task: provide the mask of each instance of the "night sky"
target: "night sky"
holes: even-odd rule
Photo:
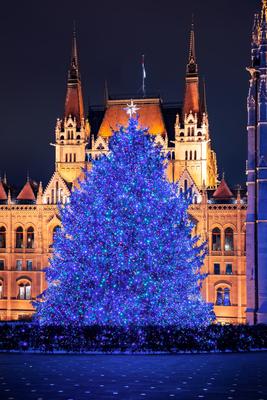
[[[211,127],[212,144],[217,154],[219,171],[225,171],[226,178],[232,186],[245,181],[246,139],[246,99],[248,87],[248,74],[245,69],[250,63],[250,35],[254,12],[259,11],[261,0],[193,0],[189,1],[175,0],[139,0],[131,1],[114,0],[82,1],[56,0],[37,1],[18,0],[2,3],[0,18],[1,78],[0,101],[0,172],[6,171],[9,183],[20,185],[25,181],[28,169],[31,177],[46,184],[54,170],[54,148],[48,145],[54,141],[54,129],[57,117],[62,117],[65,97],[67,72],[69,66],[73,20],[76,21],[81,74],[85,106],[103,104],[105,78],[108,82],[110,94],[138,93],[141,83],[141,53],[146,54],[147,92],[159,92],[164,101],[179,101],[183,100],[185,68],[187,57],[191,16],[194,12],[196,37],[197,57],[200,73],[206,79],[208,108]]]

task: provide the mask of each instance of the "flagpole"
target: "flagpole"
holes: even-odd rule
[[[145,85],[146,73],[145,69],[144,58],[146,56],[142,55],[142,86],[143,98],[144,98],[146,94],[145,91]]]

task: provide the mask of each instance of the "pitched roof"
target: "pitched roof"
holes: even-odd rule
[[[0,181],[0,200],[7,200],[7,194],[2,181]]]
[[[213,198],[222,199],[228,199],[233,197],[234,196],[226,182],[224,178],[223,178],[220,183],[218,187],[214,193],[213,194]]]
[[[133,101],[137,106],[139,108],[138,112],[139,116],[139,125],[145,128],[149,128],[149,133],[155,135],[159,134],[166,135],[166,130],[162,113],[160,100],[158,97],[153,99],[137,99]],[[99,130],[99,135],[104,137],[108,137],[112,136],[112,131],[117,129],[119,125],[127,126],[128,116],[124,109],[131,100],[108,100],[107,104],[107,108],[105,112],[104,117]]]
[[[17,197],[17,200],[35,200],[36,198],[33,189],[29,180],[27,180],[27,181]]]

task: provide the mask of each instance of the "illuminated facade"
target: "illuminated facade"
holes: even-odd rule
[[[161,145],[165,153],[169,155],[167,174],[169,180],[179,182],[181,190],[191,190],[193,197],[190,213],[196,224],[195,233],[200,234],[201,238],[208,241],[209,251],[203,268],[209,274],[203,285],[203,295],[206,300],[215,304],[215,312],[219,322],[245,323],[246,319],[246,268],[245,243],[246,199],[244,190],[231,191],[224,179],[218,182],[216,155],[212,148],[205,92],[205,87],[200,95],[198,67],[196,63],[194,30],[192,26],[190,37],[189,57],[186,71],[185,94],[182,106],[164,104],[159,98],[140,98],[134,100],[139,108],[140,124],[148,127],[151,134],[155,135],[155,141]],[[90,109],[88,119],[85,117],[77,52],[76,39],[74,35],[73,42],[71,64],[68,77],[65,111],[62,120],[57,120],[55,134],[55,171],[45,189],[28,179],[20,193],[13,192],[4,178],[0,184],[0,319],[5,320],[24,318],[34,312],[30,301],[45,289],[46,282],[42,269],[47,266],[52,253],[53,233],[60,225],[56,204],[66,202],[77,179],[82,175],[81,168],[90,168],[92,160],[108,151],[108,142],[114,128],[119,124],[127,124],[127,116],[124,109],[129,99],[108,99],[103,110]]]

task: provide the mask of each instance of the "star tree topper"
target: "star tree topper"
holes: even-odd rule
[[[131,100],[130,104],[127,104],[127,107],[123,109],[127,111],[126,112],[130,117],[131,119],[135,113],[136,115],[136,113],[139,109],[133,102],[133,100]]]

